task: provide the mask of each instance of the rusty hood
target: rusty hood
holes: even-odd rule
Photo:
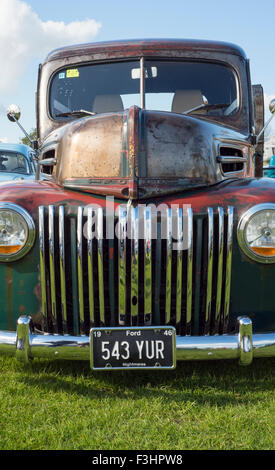
[[[58,142],[56,149],[57,164],[53,175],[59,184],[69,188],[90,192],[135,199],[156,195],[167,194],[201,186],[211,185],[223,179],[218,169],[213,143],[217,134],[222,131],[219,126],[194,117],[166,112],[148,111],[134,106],[122,112],[101,114],[76,120],[55,132]]]

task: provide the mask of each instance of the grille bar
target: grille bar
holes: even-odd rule
[[[229,318],[230,296],[231,281],[232,261],[232,257],[233,235],[233,224],[234,210],[232,206],[228,206],[228,215],[227,238],[227,243],[226,266],[225,290],[224,310],[224,314],[223,331],[225,333],[227,329]]]
[[[41,294],[41,308],[43,317],[46,318],[48,317],[47,300],[47,295],[46,272],[46,265],[45,242],[45,231],[44,212],[44,208],[42,205],[39,209],[39,237],[40,259],[40,272]]]
[[[59,210],[59,253],[60,275],[61,301],[61,310],[62,320],[63,332],[67,332],[67,310],[66,287],[66,277],[65,254],[65,247],[64,218],[64,207],[60,205]]]
[[[119,208],[118,233],[118,279],[119,287],[118,285],[119,308],[119,325],[125,325],[126,317],[126,233],[127,215],[127,211],[125,207],[121,206]]]
[[[99,303],[100,321],[101,325],[105,325],[105,310],[104,289],[104,270],[103,266],[104,262],[103,255],[103,240],[104,236],[103,219],[103,209],[98,207],[97,212],[97,226],[98,248],[98,274],[99,296]]]
[[[88,232],[87,237],[87,246],[88,268],[88,283],[89,301],[89,305],[90,321],[93,326],[95,324],[95,320],[94,297],[94,281],[93,277],[94,267],[93,246],[94,242],[92,230],[93,228],[93,221],[94,211],[92,207],[88,207],[88,219],[87,228]]]
[[[168,208],[166,216],[167,229],[166,258],[166,306],[165,310],[166,314],[166,323],[169,324],[171,320],[171,300],[172,278],[172,212],[171,208]]]
[[[135,325],[137,324],[139,308],[139,246],[139,207],[132,207],[131,210],[131,325]]]
[[[152,214],[151,207],[146,207],[144,210],[144,321],[147,325],[152,323]]]
[[[212,292],[213,270],[213,256],[214,242],[213,238],[214,224],[214,216],[212,208],[208,208],[208,234],[207,257],[207,282],[206,286],[207,292],[206,297],[205,320],[205,333],[209,332],[210,317],[211,313],[212,301]]]
[[[50,280],[51,302],[51,319],[53,323],[54,328],[56,327],[57,321],[56,293],[56,287],[55,264],[55,238],[54,215],[54,206],[50,204],[48,213],[49,217],[49,253],[50,275]]]
[[[224,212],[222,207],[218,207],[218,250],[217,283],[216,305],[215,316],[215,332],[218,332],[221,316],[221,309],[222,281],[223,265],[224,243]]]
[[[193,335],[198,331],[202,334],[218,334],[227,333],[230,305],[233,234],[233,207],[215,209],[210,207],[197,219],[190,207],[186,209],[179,208],[174,212],[170,208],[165,212],[166,241],[160,241],[160,224],[150,206],[140,207],[119,206],[117,222],[117,235],[110,245],[105,239],[106,221],[102,208],[88,207],[87,211],[79,206],[73,214],[67,214],[64,206],[59,206],[58,210],[52,205],[39,207],[39,230],[41,297],[41,310],[45,321],[43,327],[49,332],[87,334],[91,326],[126,325],[159,325],[169,323],[176,326],[178,334]],[[156,221],[157,240],[153,235],[153,225]],[[127,241],[128,223],[130,227],[131,240]],[[87,236],[83,233],[87,223]],[[173,252],[176,239],[177,251]],[[201,265],[198,272],[198,261]],[[176,226],[175,238],[173,231]],[[110,284],[113,288],[110,294]]]
[[[84,323],[84,300],[83,277],[83,239],[82,235],[83,229],[83,207],[78,207],[77,224],[77,262],[78,284],[78,295],[79,305],[80,327],[81,331],[83,331]]]
[[[178,208],[177,211],[177,264],[177,272],[176,295],[176,324],[178,325],[181,319],[182,299],[182,281],[183,259],[183,212],[181,208]]]
[[[193,213],[191,208],[188,208],[187,211],[187,276],[186,299],[186,333],[191,335],[192,306],[193,281]]]

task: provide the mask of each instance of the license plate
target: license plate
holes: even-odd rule
[[[176,331],[174,327],[120,327],[116,328],[95,328],[91,329],[90,338],[90,350],[91,368],[95,370],[118,369],[173,369],[176,365]]]

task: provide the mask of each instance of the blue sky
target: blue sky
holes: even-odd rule
[[[98,41],[133,38],[191,38],[227,41],[240,45],[250,59],[253,83],[261,83],[267,96],[275,95],[275,47],[274,36],[275,0],[250,1],[246,0],[206,0],[165,0],[140,0],[133,2],[122,0],[73,0],[26,0],[25,3],[30,6],[42,26],[54,22],[53,26],[56,34],[56,41],[49,44],[49,49],[61,46],[70,39],[70,43],[80,42],[73,40],[75,36],[64,29],[64,39],[58,32],[58,22],[64,22],[66,26],[72,22],[92,19],[97,22],[96,33],[84,36],[85,40]],[[35,125],[34,99],[38,65],[43,59],[47,50],[47,40],[45,35],[43,47],[37,47],[36,34],[28,15],[17,21],[26,21],[26,29],[21,23],[22,36],[29,40],[26,47],[26,61],[23,63],[24,47],[18,61],[18,67],[10,70],[10,78],[7,82],[7,86],[0,88],[0,137],[16,142],[22,135],[15,125],[9,122],[4,115],[4,109],[11,103],[16,103],[21,107],[22,113],[21,123],[28,130]],[[0,0],[0,17],[6,10],[12,1],[17,6],[23,3],[22,0]],[[5,45],[5,28],[1,27],[0,36],[0,59],[5,60],[4,54],[9,54],[9,49],[1,52],[1,41]],[[8,68],[14,65],[7,63],[6,73],[8,74]],[[7,34],[11,34],[7,26]]]

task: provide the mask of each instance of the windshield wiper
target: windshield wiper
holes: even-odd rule
[[[97,113],[81,109],[79,110],[77,110],[65,112],[57,114],[56,113],[56,117],[61,117],[76,116],[80,116],[78,117],[90,115],[93,116]]]
[[[196,111],[202,109],[208,110],[212,109],[216,109],[225,108],[231,105],[227,103],[214,104],[210,104],[202,103],[201,105],[197,106],[186,111],[181,114],[188,114]]]

